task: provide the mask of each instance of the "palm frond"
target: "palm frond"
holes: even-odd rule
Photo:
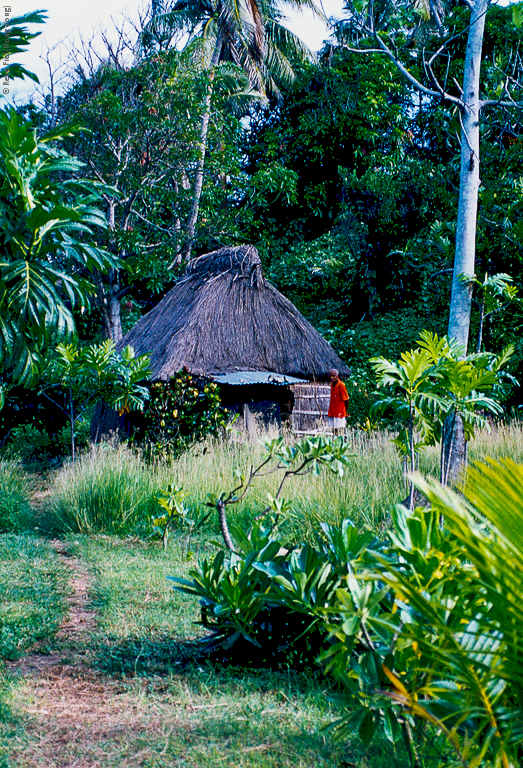
[[[315,60],[315,55],[301,39],[284,25],[273,19],[269,19],[266,23],[266,28],[267,40],[275,47],[287,56],[291,56],[302,62],[309,60]]]

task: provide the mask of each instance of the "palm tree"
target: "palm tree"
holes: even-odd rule
[[[220,64],[231,63],[240,67],[247,76],[252,90],[252,95],[265,97],[268,92],[278,94],[277,81],[291,81],[294,75],[291,59],[296,58],[303,60],[311,56],[311,52],[300,39],[281,24],[282,14],[277,8],[275,0],[176,0],[170,11],[154,16],[148,28],[149,33],[160,33],[166,28],[175,29],[188,35],[188,45],[194,45],[201,66],[208,74],[208,85],[205,96],[199,134],[199,153],[196,166],[191,207],[186,228],[186,239],[181,251],[181,260],[190,261],[202,191],[209,124],[211,116],[214,82]],[[325,19],[313,0],[284,0],[289,5],[296,8],[309,8],[320,18]]]

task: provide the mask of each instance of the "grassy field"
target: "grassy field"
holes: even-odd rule
[[[182,488],[186,496],[186,503],[191,509],[205,511],[209,493],[218,495],[237,486],[235,471],[245,473],[262,462],[266,454],[261,443],[239,443],[232,441],[227,443],[211,442],[197,446],[170,465],[147,465],[141,458],[125,447],[99,446],[84,456],[73,466],[67,465],[54,478],[47,513],[42,520],[45,532],[61,535],[73,532],[88,533],[101,530],[110,533],[131,532],[147,536],[147,521],[158,515],[157,494],[171,484]],[[386,435],[378,435],[368,438],[358,432],[350,437],[354,453],[342,480],[327,472],[290,479],[282,495],[292,502],[292,509],[287,516],[285,533],[298,540],[306,538],[318,527],[319,520],[336,523],[348,516],[356,523],[378,529],[388,513],[391,504],[406,496],[400,461]],[[279,481],[277,474],[260,478],[254,483],[242,503],[228,509],[234,523],[247,524],[253,514],[266,507],[268,493],[275,494]],[[217,533],[216,521],[212,520],[207,528]]]
[[[198,640],[202,633],[194,624],[198,606],[169,587],[165,576],[186,573],[188,563],[179,558],[183,542],[174,544],[168,552],[136,540],[83,536],[66,540],[59,555],[45,543],[32,543],[41,548],[50,569],[61,574],[71,560],[86,566],[87,603],[91,621],[70,633],[59,632],[53,640],[49,626],[46,642],[33,647],[32,653],[3,668],[4,703],[0,733],[0,765],[19,768],[40,768],[142,766],[280,766],[368,766],[398,768],[404,764],[401,749],[396,751],[388,744],[378,744],[365,753],[356,737],[352,743],[335,744],[324,728],[336,718],[337,709],[330,699],[334,692],[318,670],[306,672],[258,670],[212,666],[201,658]],[[6,542],[13,553],[22,551],[28,543],[17,540]],[[64,601],[63,579],[56,582],[56,604]],[[203,554],[210,546],[202,541],[196,541],[196,556]],[[10,582],[4,570],[4,583]]]
[[[236,466],[243,470],[263,460],[260,446],[233,442],[199,446],[170,466],[147,466],[132,451],[108,446],[99,448],[47,479],[26,535],[0,534],[0,768],[129,768],[221,766],[403,768],[408,764],[401,745],[378,742],[366,750],[356,736],[341,744],[334,743],[328,728],[338,715],[332,686],[315,667],[307,671],[254,669],[210,664],[201,654],[202,628],[197,624],[198,606],[193,598],[174,592],[166,576],[185,576],[196,561],[215,552],[216,522],[211,521],[188,542],[184,530],[176,531],[166,552],[156,540],[146,539],[147,521],[157,511],[156,494],[170,483],[184,487],[188,507],[203,510],[207,494],[231,489]],[[338,522],[346,516],[383,534],[391,504],[406,496],[401,465],[386,435],[352,435],[353,457],[342,480],[325,474],[292,480],[283,495],[294,503],[286,523],[287,536],[295,540],[312,537],[320,521]],[[481,434],[471,446],[470,459],[508,456],[523,462],[523,432],[519,425]],[[265,505],[266,493],[274,493],[276,481],[272,475],[261,480],[231,514],[241,524]],[[3,481],[8,490],[10,471],[16,486],[8,515],[20,513],[27,527],[27,495],[35,492],[35,478],[27,478],[25,490],[19,468],[4,467]],[[100,521],[111,530],[130,528],[126,536],[92,534],[81,532],[83,524],[94,528]],[[420,470],[436,473],[438,456],[433,450],[421,456]],[[428,744],[428,765],[440,768],[441,760]]]

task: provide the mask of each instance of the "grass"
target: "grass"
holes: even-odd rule
[[[97,614],[96,642],[101,666],[107,671],[119,673],[150,667],[152,658],[173,654],[173,650],[198,634],[194,624],[198,616],[198,601],[187,596],[183,598],[173,590],[171,582],[167,581],[167,576],[187,577],[189,569],[194,566],[194,561],[183,556],[184,546],[183,538],[174,536],[166,553],[158,544],[148,544],[136,539],[121,540],[109,537],[80,537],[71,542],[71,550],[84,561],[93,564],[91,568],[95,577],[91,592],[91,603]],[[194,545],[196,558],[212,550],[208,545],[197,541]],[[108,657],[103,660],[104,652]]]
[[[143,532],[148,519],[155,514],[157,504],[155,498],[161,488],[158,472],[151,472],[143,460],[125,446],[115,446],[111,444],[95,445],[75,463],[65,466],[55,477],[51,497],[41,522],[44,530],[61,535],[72,533],[92,534],[99,533],[124,534],[130,532]]]
[[[27,475],[17,461],[3,459],[0,463],[0,533],[8,533],[19,532],[31,526],[32,518],[30,502],[31,492],[31,485]]]
[[[214,522],[192,539],[189,556],[184,531],[176,530],[165,553],[157,541],[73,532],[75,506],[80,510],[79,520],[99,517],[117,530],[122,519],[138,532],[145,530],[144,519],[155,510],[155,495],[170,482],[184,487],[189,506],[203,506],[208,493],[231,489],[235,470],[262,461],[261,447],[234,442],[219,445],[207,443],[180,457],[173,465],[148,467],[130,450],[105,446],[88,454],[74,467],[66,467],[55,476],[47,520],[66,520],[61,529],[67,554],[81,563],[88,573],[88,607],[95,619],[88,630],[75,636],[55,634],[64,610],[66,566],[49,544],[32,537],[0,535],[0,586],[3,598],[0,609],[0,655],[13,659],[33,647],[53,666],[47,674],[19,673],[15,667],[0,677],[0,768],[134,768],[231,767],[281,768],[302,767],[405,768],[408,762],[400,747],[379,741],[366,750],[356,736],[339,745],[325,729],[339,714],[330,683],[315,669],[304,673],[216,667],[201,659],[197,601],[174,591],[165,576],[186,576],[192,564],[215,550],[209,541],[217,536]],[[355,454],[342,481],[323,473],[290,482],[284,495],[294,503],[287,525],[291,537],[308,539],[321,521],[339,522],[344,516],[379,530],[391,504],[405,496],[401,465],[387,436],[351,435]],[[470,448],[470,459],[507,456],[523,462],[523,431],[520,424],[480,433]],[[274,493],[275,477],[263,478],[232,513],[241,524],[264,505],[267,492]],[[432,449],[421,455],[421,471],[437,474],[437,453]],[[441,761],[434,755],[425,764],[439,767]]]
[[[191,509],[204,510],[209,493],[219,495],[237,485],[235,470],[247,473],[250,466],[259,466],[265,457],[265,450],[260,443],[225,442],[210,442],[197,446],[169,465],[161,464],[149,465],[137,454],[124,446],[117,447],[109,445],[95,447],[75,464],[64,467],[56,476],[51,497],[41,523],[44,530],[60,535],[71,533],[109,533],[147,535],[150,530],[149,521],[160,513],[156,499],[161,489],[173,484],[182,487],[186,495],[186,502]],[[356,524],[378,528],[388,513],[391,500],[398,501],[405,495],[400,463],[388,438],[381,435],[369,439],[355,432],[351,437],[355,453],[342,481],[325,471],[318,476],[311,475],[290,479],[283,492],[284,497],[292,501],[292,510],[286,523],[288,536],[295,539],[308,538],[321,520],[336,523],[349,516]],[[228,508],[231,521],[243,526],[267,504],[267,494],[276,494],[280,473],[256,479],[242,503]],[[208,529],[218,536],[216,520],[212,518]]]
[[[156,498],[161,490],[172,484],[182,487],[186,495],[186,503],[193,510],[204,510],[209,493],[219,495],[236,486],[235,469],[247,474],[250,467],[259,465],[266,455],[260,442],[248,443],[231,439],[227,442],[208,441],[188,451],[171,464],[148,464],[136,453],[124,446],[104,445],[92,448],[74,465],[68,465],[56,474],[46,512],[41,519],[43,530],[57,535],[102,533],[131,534],[147,537],[152,530],[149,522],[160,513]],[[282,495],[293,503],[285,524],[285,532],[290,540],[307,540],[323,521],[336,524],[348,516],[356,525],[381,530],[393,504],[405,498],[407,491],[402,475],[402,465],[388,434],[378,433],[370,436],[354,431],[349,436],[354,454],[341,481],[324,470],[321,474],[289,479]],[[511,425],[480,432],[476,440],[471,442],[469,452],[471,461],[487,456],[511,456],[523,460],[523,433],[520,425]],[[227,508],[230,521],[245,526],[254,515],[266,506],[267,494],[274,494],[278,485],[278,474],[257,478],[242,503]],[[438,456],[435,447],[420,453],[420,472],[438,476]],[[213,515],[206,529],[214,535],[220,535]]]
[[[173,767],[210,768],[221,766],[278,768],[355,765],[361,768],[403,768],[405,756],[382,743],[365,752],[357,738],[337,745],[323,728],[337,717],[337,708],[329,699],[334,690],[319,672],[301,673],[214,667],[201,659],[194,622],[198,606],[169,587],[164,576],[172,574],[184,575],[190,564],[180,559],[184,540],[174,541],[170,552],[137,540],[81,536],[67,539],[66,552],[82,560],[92,575],[88,606],[96,612],[96,624],[79,644],[79,638],[50,641],[46,653],[57,653],[58,664],[45,675],[11,676],[10,711],[0,728],[4,765],[19,768],[61,768],[78,765],[84,768]],[[202,555],[208,545],[197,540],[197,555]]]
[[[92,679],[84,679],[73,703],[45,700],[45,687],[19,690],[29,704],[29,721],[24,729],[14,723],[5,753],[6,764],[18,768],[63,768],[70,766],[109,768],[217,768],[224,765],[233,768],[331,768],[337,765],[364,768],[404,768],[404,755],[390,746],[376,745],[364,755],[356,737],[344,744],[335,744],[322,727],[336,715],[333,705],[328,702],[324,685],[309,677],[278,674],[239,674],[233,670],[218,671],[201,668],[190,673],[161,680],[152,678],[110,682],[105,686],[103,702]]]
[[[504,425],[493,425],[489,431],[485,430],[480,431],[476,439],[470,443],[469,450],[469,460],[472,462],[490,457],[499,459],[509,457],[518,463],[523,463],[523,423],[519,422],[515,422]]]
[[[0,604],[0,659],[14,659],[38,640],[50,638],[59,626],[65,609],[64,602],[64,594],[66,582],[66,573],[64,567],[48,544],[33,538],[11,535],[1,535],[0,540],[0,593],[2,597]]]

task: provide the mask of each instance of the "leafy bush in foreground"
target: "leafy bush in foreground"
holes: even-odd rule
[[[191,581],[174,579],[180,590],[201,597],[203,624],[213,630],[214,639],[240,664],[244,651],[236,655],[236,642],[240,639],[259,649],[254,659],[261,667],[275,658],[274,641],[266,627],[273,627],[280,659],[292,664],[294,643],[309,638],[308,648],[340,684],[341,717],[335,727],[340,739],[356,731],[367,745],[379,731],[394,743],[403,738],[410,748],[412,765],[425,766],[422,752],[429,731],[446,751],[445,765],[475,768],[486,765],[515,768],[523,761],[523,607],[523,466],[508,460],[483,464],[470,471],[464,498],[435,482],[415,481],[431,502],[433,508],[395,509],[389,543],[380,542],[345,521],[340,528],[323,524],[316,546],[304,545],[290,551],[275,536],[273,524],[264,529],[256,522],[248,536],[235,535],[235,550],[227,555],[222,552],[190,573]],[[274,611],[284,610],[291,632],[286,636],[270,621]],[[443,515],[447,530],[439,527]]]

